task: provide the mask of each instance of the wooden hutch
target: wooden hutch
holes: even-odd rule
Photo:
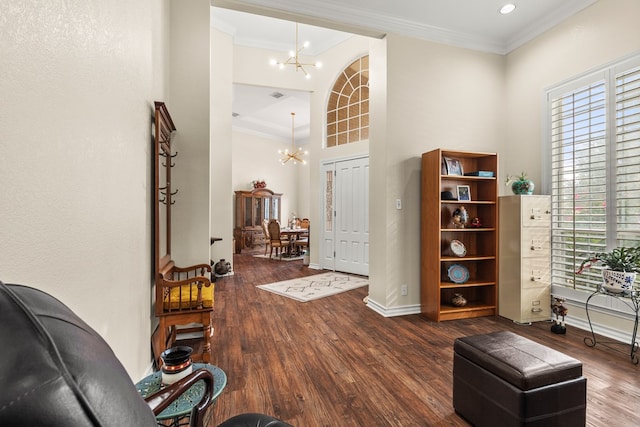
[[[257,245],[261,245],[265,244],[262,223],[263,219],[276,219],[281,222],[281,193],[275,193],[271,190],[266,188],[258,188],[248,191],[239,190],[235,192],[235,226],[234,230],[235,248],[236,253],[240,253],[245,248],[252,248]]]

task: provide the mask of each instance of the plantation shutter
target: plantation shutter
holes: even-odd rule
[[[567,285],[574,285],[576,264],[590,252],[603,251],[606,247],[606,186],[607,182],[606,135],[606,111],[605,80],[600,78],[585,85],[568,91],[552,95],[550,102],[551,121],[550,126],[551,133],[552,209],[552,283]],[[588,282],[597,279],[589,274],[584,274],[577,277]]]
[[[640,98],[640,67],[616,75],[616,156],[617,160],[616,187],[617,245],[636,246],[640,237]]]
[[[640,244],[640,56],[553,89],[548,94],[548,107],[552,213],[552,284],[592,290],[601,283],[601,268],[592,268],[579,275],[574,274],[580,264],[589,254],[611,250],[617,246],[635,246]]]

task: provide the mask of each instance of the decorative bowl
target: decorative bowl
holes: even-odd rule
[[[466,255],[467,251],[465,246],[461,241],[453,239],[450,244],[450,248],[453,254],[459,257],[463,257]]]
[[[454,283],[461,284],[467,282],[469,278],[469,272],[467,268],[463,265],[459,264],[452,264],[448,269],[448,276],[450,280]]]

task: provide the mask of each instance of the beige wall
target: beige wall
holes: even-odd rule
[[[176,165],[172,171],[172,187],[178,190],[172,210],[172,257],[178,265],[183,266],[209,262],[210,257],[210,225],[211,219],[210,194],[210,80],[211,76],[210,63],[210,2],[206,0],[191,0],[187,1],[173,0],[171,4],[171,31],[170,102],[168,108],[177,129],[175,141],[178,154],[174,161]]]
[[[131,2],[126,0],[49,2],[20,0],[1,3],[0,72],[0,195],[0,281],[34,286],[50,293],[65,303],[104,337],[134,380],[140,379],[150,366],[149,338],[152,325],[151,303],[152,221],[151,124],[154,100],[167,98],[167,83],[169,2],[145,0]]]
[[[280,155],[276,153],[278,149],[288,147],[275,141],[244,133],[233,132],[233,191],[240,190],[249,190],[253,189],[251,182],[257,179],[264,179],[268,188],[277,193],[282,193],[281,219],[285,224],[292,211],[304,215],[306,212],[298,207],[297,202],[298,188],[297,177],[300,170],[307,170],[309,166],[287,164],[282,166],[279,162]],[[231,200],[233,205],[235,199],[232,193]]]
[[[542,184],[543,154],[542,150],[544,122],[543,113],[544,91],[551,86],[624,56],[640,50],[640,26],[636,23],[640,12],[640,2],[633,0],[600,0],[577,15],[513,52],[507,56],[507,118],[504,122],[507,140],[501,150],[502,171],[513,175],[525,170],[536,184]],[[539,185],[540,190],[549,193]],[[508,189],[503,185],[505,195]]]
[[[527,171],[536,184],[542,194],[549,194],[548,189],[542,187],[544,165],[547,161],[543,156],[544,132],[544,92],[551,86],[630,54],[640,52],[640,27],[637,22],[640,15],[640,2],[633,0],[601,0],[562,24],[508,55],[506,72],[507,104],[507,113],[504,121],[507,137],[501,148],[501,170],[511,174]],[[629,318],[596,312],[594,317],[600,332],[626,340],[632,328]],[[586,327],[586,319],[583,302],[587,296],[583,291],[572,292],[565,289],[552,289],[553,294],[561,294],[568,298],[569,313],[567,323]],[[622,306],[612,300],[596,299],[596,304],[618,308]],[[506,195],[507,188],[503,186]]]
[[[210,101],[211,137],[210,165],[211,207],[210,227],[212,237],[218,237],[224,239],[211,246],[211,259],[216,262],[223,258],[233,264],[233,236],[232,229],[234,210],[233,198],[231,192],[233,177],[233,160],[236,154],[232,152],[232,132],[231,128],[232,110],[232,87],[233,69],[231,60],[226,61],[214,60],[211,64],[211,97]],[[211,51],[217,53],[216,57],[233,58],[233,44],[230,36],[212,28],[211,33]]]
[[[420,241],[420,157],[422,153],[441,147],[449,149],[494,152],[499,150],[502,137],[501,119],[504,112],[504,58],[497,55],[476,52],[389,34],[386,47],[386,88],[382,90],[376,86],[374,91],[386,92],[386,99],[372,98],[373,120],[385,120],[383,131],[373,128],[371,138],[371,189],[371,258],[372,272],[369,302],[386,315],[399,314],[419,310],[420,280],[419,273]],[[405,283],[408,287],[408,296],[400,296],[400,287]],[[396,210],[394,201],[399,198],[404,204],[402,210]],[[372,88],[382,82],[373,78],[378,70],[372,71]],[[384,61],[373,60],[379,67],[384,66]]]

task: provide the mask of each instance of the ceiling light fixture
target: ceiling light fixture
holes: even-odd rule
[[[292,119],[292,137],[291,144],[292,148],[290,153],[288,149],[282,150],[278,150],[278,153],[283,156],[280,160],[282,165],[286,164],[290,160],[292,160],[293,164],[297,164],[299,162],[304,165],[308,162],[301,157],[308,154],[308,151],[302,151],[302,148],[295,149],[294,140],[294,127],[295,113],[293,112],[291,113]]]
[[[499,13],[503,15],[504,15],[508,14],[512,12],[516,9],[516,5],[512,3],[509,3],[504,5],[499,9]]]
[[[284,69],[286,65],[291,65],[295,66],[296,72],[300,69],[308,80],[311,77],[305,69],[305,66],[309,67],[311,66],[319,68],[323,65],[319,62],[311,63],[304,63],[300,62],[299,56],[303,49],[309,46],[309,41],[303,43],[302,47],[298,47],[298,23],[296,23],[295,38],[295,50],[289,51],[289,58],[284,62],[277,61],[276,59],[272,59],[269,63],[273,66],[277,66],[281,69]]]

